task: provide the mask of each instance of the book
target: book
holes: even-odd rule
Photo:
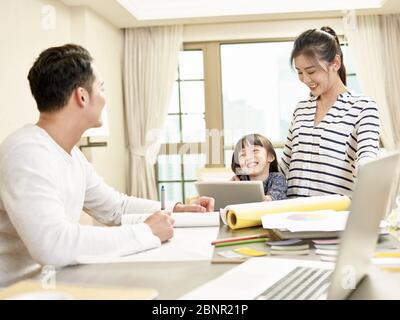
[[[340,236],[340,232],[336,231],[326,232],[291,232],[285,229],[272,229],[271,228],[270,233],[276,239],[282,240],[291,239],[324,239],[337,238]]]
[[[349,197],[338,195],[330,195],[328,196],[321,196],[289,199],[283,200],[232,205],[228,206],[221,211],[221,217],[224,223],[228,225],[232,229],[237,229],[261,225],[261,219],[262,215],[284,213],[297,211],[333,210],[338,211],[348,210],[351,202]]]
[[[336,256],[338,255],[338,251],[336,250],[330,250],[318,249],[314,252],[318,255],[331,256]]]
[[[314,231],[292,232],[286,229],[270,229],[268,230],[271,239],[277,240],[300,239],[316,239],[323,240],[323,239],[335,242],[337,238],[340,238],[342,231],[320,231],[322,232]],[[380,237],[388,234],[387,230],[381,228],[380,233]]]
[[[171,213],[171,217],[175,220],[174,227],[204,227],[219,226],[220,223],[219,214],[218,212],[208,212],[204,213],[194,212],[183,212],[181,213]],[[123,214],[121,220],[121,225],[130,224],[135,224],[144,222],[151,214]]]
[[[274,250],[270,251],[270,254],[273,255],[284,255],[291,256],[302,255],[306,255],[310,254],[310,250],[308,249],[304,250],[288,251],[284,251]]]
[[[337,256],[327,256],[321,255],[320,258],[321,261],[330,262],[336,262],[337,258]]]
[[[271,250],[286,251],[293,251],[304,250],[309,249],[309,245],[307,244],[302,244],[304,245],[300,245],[284,246],[271,246]]]
[[[326,245],[314,244],[314,246],[316,249],[331,250],[339,250],[339,245]]]

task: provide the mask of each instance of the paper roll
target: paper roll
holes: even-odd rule
[[[265,202],[242,204],[229,206],[226,208],[227,216],[227,224],[232,229],[237,229],[261,225],[261,216],[267,214],[284,213],[294,211],[306,211],[329,210],[344,211],[349,210],[351,202],[350,198],[346,196],[336,195],[332,195],[328,196],[322,196],[302,198]]]

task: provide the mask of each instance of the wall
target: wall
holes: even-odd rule
[[[123,31],[113,26],[107,21],[89,9],[81,8],[72,8],[72,22],[77,30],[72,32],[72,41],[83,45],[91,52],[95,63],[105,83],[105,92],[107,100],[107,105],[109,132],[109,136],[105,139],[108,143],[107,147],[101,147],[84,149],[85,154],[95,167],[98,174],[104,178],[107,183],[122,192],[126,192],[125,147],[123,103],[122,68],[123,40]]]
[[[269,21],[247,22],[228,23],[212,24],[186,25],[184,29],[183,42],[217,41],[242,40],[255,39],[277,39],[294,38],[303,31],[312,28],[319,28],[325,25],[331,26],[335,30],[337,34],[343,34],[343,26],[341,18],[326,18],[322,19],[287,20]]]
[[[108,97],[108,112],[110,132],[108,139],[108,147],[89,150],[91,160],[99,174],[104,177],[105,181],[118,190],[125,193],[125,139],[123,127],[123,105],[121,60],[123,41],[123,31],[114,26],[88,9],[68,7],[59,1],[51,0],[0,0],[0,37],[1,41],[0,60],[0,93],[1,97],[0,110],[0,142],[12,132],[27,123],[36,123],[38,116],[35,102],[30,93],[28,82],[26,78],[32,64],[41,51],[49,47],[74,42],[82,45],[90,51],[102,75],[106,85],[106,93]]]
[[[33,62],[40,52],[40,51],[49,46],[60,45],[70,40],[70,12],[65,6],[55,1],[27,0],[2,0],[0,3],[0,37],[1,41],[0,60],[0,93],[1,97],[0,110],[0,142],[13,131],[28,122],[32,122],[36,121],[38,114],[34,100],[31,96],[28,84],[27,77],[28,72]],[[49,4],[53,5],[57,13],[57,28],[50,30],[44,30],[42,23],[44,22],[42,11]]]

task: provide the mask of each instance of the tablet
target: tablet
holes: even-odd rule
[[[222,208],[224,208],[229,205],[247,203],[264,201],[264,190],[262,181],[222,181],[218,182],[214,181],[203,181],[201,182],[196,182],[195,185],[199,195],[204,196],[213,197],[215,200],[215,211],[218,211]]]

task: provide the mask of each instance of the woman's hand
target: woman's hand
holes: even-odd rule
[[[264,200],[262,201],[272,201],[273,200],[271,196],[267,195],[265,197],[264,195]]]

